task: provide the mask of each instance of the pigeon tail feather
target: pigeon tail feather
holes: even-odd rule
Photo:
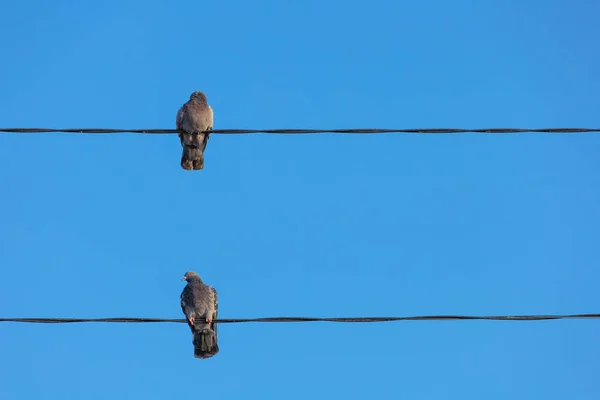
[[[181,167],[186,170],[199,170],[203,169],[204,165],[204,157],[203,153],[199,148],[191,146],[185,145],[183,147],[181,162]]]
[[[195,332],[193,341],[194,349],[194,357],[197,358],[204,359],[209,358],[217,354],[219,350],[216,333],[210,329],[204,329]]]

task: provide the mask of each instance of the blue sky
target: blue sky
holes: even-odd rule
[[[205,171],[190,173],[179,168],[181,149],[177,136],[44,134],[28,135],[1,134],[0,139],[0,313],[1,317],[182,317],[179,302],[183,272],[192,268],[219,291],[221,317],[591,313],[598,312],[600,197],[599,134],[444,135],[214,135],[207,146]],[[215,112],[215,128],[599,127],[598,3],[584,0],[430,1],[110,1],[22,1],[4,5],[0,34],[0,125],[7,127],[174,128],[176,111],[193,90],[204,90]],[[190,333],[184,324],[0,324],[0,399],[182,398],[191,395],[227,399],[333,398],[598,399],[599,324],[595,320],[542,322],[420,322],[369,324],[222,324],[219,331],[221,353],[209,360],[194,360]]]

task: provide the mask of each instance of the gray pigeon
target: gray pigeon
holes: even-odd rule
[[[181,294],[181,307],[190,328],[193,334],[194,357],[202,359],[209,358],[220,352],[217,341],[217,324],[212,320],[217,319],[218,311],[218,298],[216,290],[212,287],[203,283],[198,274],[192,271],[187,271],[182,280],[186,280],[187,284],[184,288]]]
[[[195,91],[190,95],[190,99],[178,111],[176,117],[176,130],[183,131],[187,133],[179,133],[181,144],[183,148],[181,163],[181,167],[186,170],[201,170],[204,166],[204,153],[210,134],[200,133],[204,131],[213,129],[213,109],[208,105],[206,96],[203,92]]]

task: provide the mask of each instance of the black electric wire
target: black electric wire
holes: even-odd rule
[[[532,321],[566,319],[600,319],[600,314],[572,314],[568,315],[528,315],[506,316],[475,316],[453,315],[412,316],[404,317],[349,317],[327,318],[299,317],[277,317],[255,318],[217,319],[213,322],[220,323],[236,323],[267,322],[271,323],[280,322],[327,322],[350,323],[384,322],[401,321],[444,320],[484,320],[507,321]],[[186,323],[185,319],[145,318],[121,317],[115,318],[0,318],[0,322],[33,323],[109,323]]]
[[[247,134],[256,133],[279,134],[303,134],[326,133],[361,134],[402,133],[433,134],[476,133],[505,134],[516,133],[594,133],[600,132],[600,128],[538,128],[534,129],[520,128],[483,128],[473,129],[451,128],[396,129],[362,128],[354,129],[241,129],[216,129],[204,132],[215,134]],[[41,133],[48,132],[101,134],[120,133],[159,134],[174,134],[179,132],[174,129],[116,129],[94,128],[75,128],[63,129],[41,128],[0,128],[0,132],[9,133]]]

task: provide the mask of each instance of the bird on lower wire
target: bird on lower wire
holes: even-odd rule
[[[202,170],[204,167],[204,153],[210,134],[202,131],[212,130],[213,126],[213,109],[208,105],[206,96],[203,92],[195,91],[190,95],[190,99],[178,110],[176,117],[176,128],[183,148],[181,162],[181,167],[186,170]]]
[[[218,311],[218,298],[216,290],[211,286],[204,284],[202,280],[198,274],[192,271],[187,271],[183,278],[187,283],[182,292],[180,297],[182,310],[193,335],[194,357],[202,359],[209,358],[217,354],[219,350],[217,336],[217,324],[213,321],[217,319]]]

